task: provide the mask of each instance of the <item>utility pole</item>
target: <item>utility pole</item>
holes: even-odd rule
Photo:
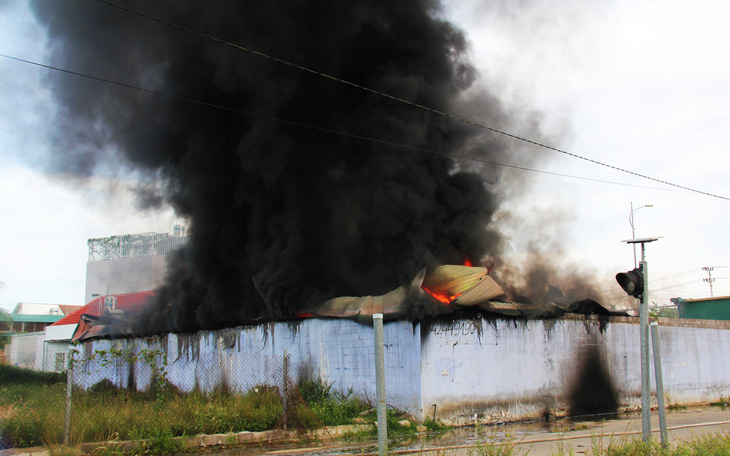
[[[702,270],[707,272],[708,274],[708,278],[703,279],[703,281],[709,283],[710,289],[711,297],[714,297],[713,292],[713,285],[712,285],[715,280],[714,278],[713,280],[711,273],[714,269],[714,267],[703,267]]]

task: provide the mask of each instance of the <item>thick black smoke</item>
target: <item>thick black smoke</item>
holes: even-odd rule
[[[423,267],[440,263],[459,263],[499,255],[500,236],[489,224],[500,202],[481,177],[450,158],[282,122],[277,119],[419,148],[504,161],[508,151],[499,138],[447,118],[355,88],[90,0],[34,0],[36,18],[48,28],[54,64],[70,70],[174,95],[167,97],[58,73],[48,77],[60,106],[54,167],[78,175],[90,175],[119,165],[141,176],[140,194],[150,205],[165,201],[189,219],[192,245],[174,261],[153,311],[143,319],[141,331],[169,329],[179,331],[230,326],[259,319],[286,319],[332,296],[382,294],[408,281]],[[431,0],[365,1],[306,0],[149,2],[142,0],[117,0],[121,6],[442,111],[475,113],[496,127],[509,128],[515,118],[489,94],[466,93],[477,75],[466,57],[467,41],[462,32],[440,17],[439,4]],[[230,110],[183,101],[194,99]],[[498,171],[488,170],[493,184]]]

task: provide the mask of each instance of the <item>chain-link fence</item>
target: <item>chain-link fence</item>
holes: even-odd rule
[[[292,427],[300,429],[319,427],[323,424],[303,398],[290,373],[290,358],[286,352],[276,353],[257,351],[229,353],[225,350],[225,337],[208,346],[182,344],[174,349],[166,345],[136,341],[110,341],[106,344],[83,344],[71,351],[70,376],[67,403],[70,407],[64,432],[64,441],[102,441],[110,439],[134,440],[166,436],[190,436],[200,434],[224,434],[245,431],[259,431]],[[328,384],[314,381],[325,388]]]

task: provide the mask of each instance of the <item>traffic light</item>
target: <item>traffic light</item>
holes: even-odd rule
[[[630,271],[616,274],[616,280],[623,290],[629,295],[635,297],[641,297],[644,290],[644,276],[641,266]]]

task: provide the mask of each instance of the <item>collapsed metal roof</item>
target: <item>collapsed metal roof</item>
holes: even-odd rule
[[[484,267],[443,265],[423,269],[408,283],[385,294],[377,296],[339,297],[327,300],[299,317],[320,318],[347,318],[366,323],[371,322],[373,314],[382,313],[386,320],[406,320],[417,321],[446,314],[451,314],[466,310],[480,310],[485,313],[517,318],[556,318],[568,313],[619,315],[606,309],[592,299],[578,299],[563,295],[559,289],[551,286],[545,299],[533,300],[518,297],[511,299]],[[134,317],[137,312],[123,312],[118,315],[82,315],[72,340],[84,340],[107,337],[128,337],[133,335]]]
[[[487,268],[447,265],[443,265],[432,269],[422,269],[410,283],[383,295],[358,297],[340,297],[328,300],[313,311],[313,316],[364,319],[370,319],[374,313],[382,313],[386,319],[412,318],[415,313],[425,316],[432,316],[452,312],[455,306],[469,306],[506,296],[501,287],[489,276]]]
[[[538,301],[522,299],[511,300],[500,286],[492,278],[486,268],[454,265],[442,265],[437,267],[424,269],[409,283],[381,296],[347,297],[340,297],[328,300],[310,313],[313,317],[351,318],[366,321],[371,320],[374,313],[382,313],[387,320],[404,319],[417,320],[477,307],[485,312],[512,317],[531,318],[545,318],[558,317],[567,313],[576,313],[609,315],[614,314],[595,301],[564,296],[560,290],[551,286],[546,299]]]

